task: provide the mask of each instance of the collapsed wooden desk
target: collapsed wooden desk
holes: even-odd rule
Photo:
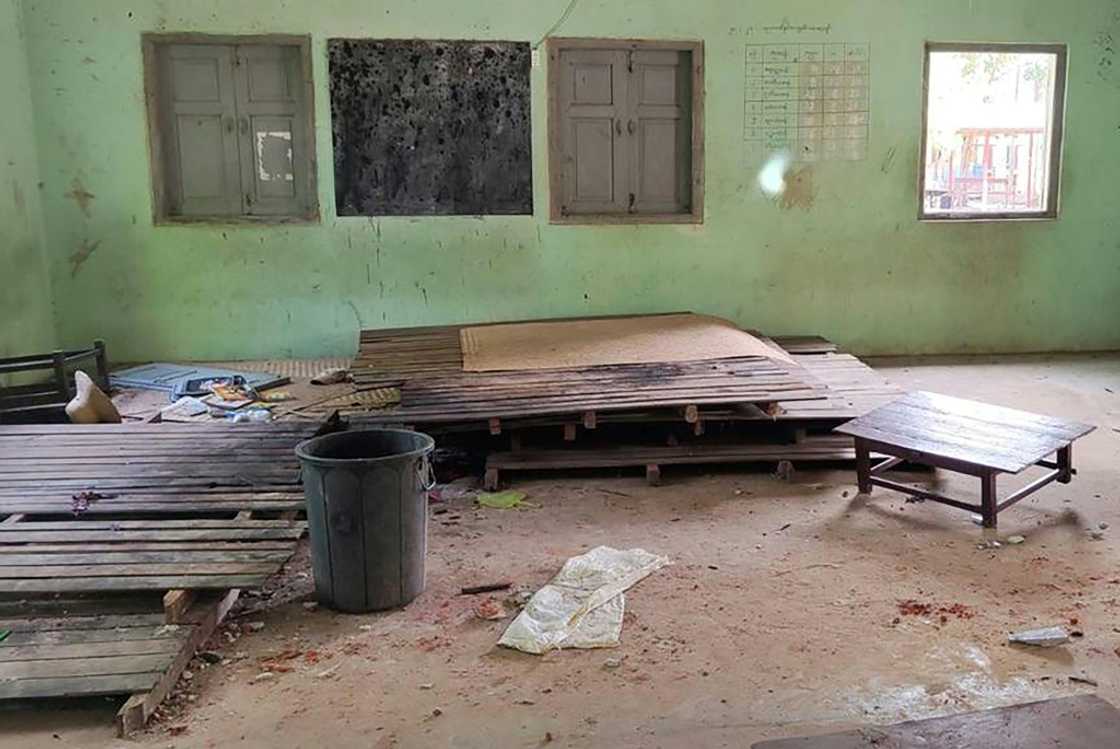
[[[1072,442],[1095,430],[1094,426],[927,392],[914,392],[836,428],[836,432],[854,437],[855,443],[859,491],[868,495],[875,485],[981,514],[984,527],[996,528],[998,513],[1054,481],[1069,483],[1074,475],[1071,453]],[[881,474],[905,461],[979,477],[981,485],[981,503],[977,505],[882,478]],[[1002,473],[1018,474],[1033,466],[1047,468],[1047,473],[999,501],[996,490],[996,477]],[[891,457],[872,467],[871,451]]]

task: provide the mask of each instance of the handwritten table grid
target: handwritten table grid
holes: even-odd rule
[[[745,55],[746,70],[744,136],[748,156],[761,157],[779,150],[789,150],[796,161],[863,160],[867,155],[870,108],[870,49],[868,44],[826,43],[795,43],[791,44],[747,44]]]

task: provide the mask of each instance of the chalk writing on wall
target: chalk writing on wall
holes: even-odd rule
[[[861,160],[867,157],[870,110],[870,48],[868,44],[822,43],[792,43],[788,44],[747,44],[745,50],[746,65],[744,139],[748,158],[761,158],[777,151],[788,150],[795,160],[803,162]]]

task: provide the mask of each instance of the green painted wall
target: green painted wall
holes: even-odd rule
[[[38,183],[39,179],[26,50],[19,0],[0,0],[0,99],[3,103],[2,128],[0,132],[0,278],[0,357],[51,351],[55,344]]]
[[[551,316],[690,309],[714,313],[774,333],[820,333],[864,353],[1062,350],[1120,348],[1120,213],[1117,209],[1116,167],[1120,162],[1120,60],[1112,61],[1107,38],[1120,41],[1120,10],[1114,0],[1044,3],[1019,0],[761,0],[749,4],[712,0],[580,0],[557,34],[704,39],[707,46],[707,216],[703,226],[561,227],[547,223],[545,68],[533,70],[536,217],[343,219],[334,216],[325,45],[330,36],[538,39],[561,17],[568,0],[320,0],[316,2],[210,1],[25,0],[51,271],[60,334],[67,344],[105,337],[115,358],[310,355],[350,352],[359,327]],[[152,226],[139,34],[145,31],[195,31],[217,33],[310,33],[313,39],[322,222],[307,226]],[[925,39],[1062,42],[1070,44],[1068,118],[1062,218],[1054,222],[945,226],[915,221],[922,45]],[[760,193],[742,149],[744,44],[785,41],[869,42],[872,50],[871,158],[855,164],[822,164],[812,170],[813,205],[786,210]],[[792,24],[831,24],[831,33],[764,31],[786,19]],[[75,196],[89,193],[84,210]]]

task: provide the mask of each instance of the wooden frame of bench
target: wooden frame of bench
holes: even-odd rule
[[[998,513],[1026,498],[1052,482],[1068,484],[1076,472],[1072,466],[1071,444],[1056,450],[1056,460],[1037,460],[1034,465],[1049,469],[1044,475],[1008,495],[1002,502],[997,499],[996,480],[1001,471],[973,463],[951,459],[898,447],[882,442],[856,437],[855,442],[858,486],[861,494],[870,494],[874,485],[979,514],[984,528],[996,528]],[[971,504],[930,491],[911,487],[879,476],[904,462],[916,463],[978,477],[981,484],[981,504]],[[871,451],[891,456],[874,466],[871,465]]]

